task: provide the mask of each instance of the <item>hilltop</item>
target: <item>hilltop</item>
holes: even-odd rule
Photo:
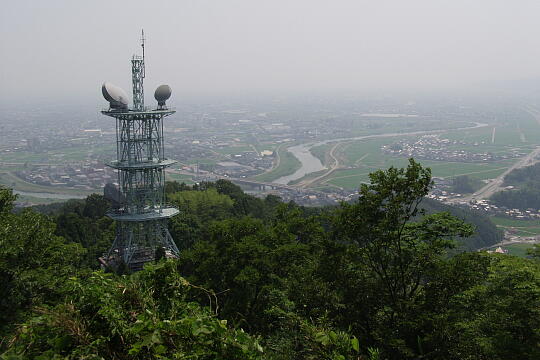
[[[452,207],[443,208],[424,199],[432,185],[431,172],[411,159],[407,167],[375,171],[370,176],[370,184],[361,184],[358,200],[332,207],[305,208],[271,195],[259,200],[227,181],[194,185],[167,183],[168,199],[182,211],[168,225],[182,253],[178,259],[158,259],[135,274],[115,274],[96,269],[96,258],[109,247],[114,235],[114,223],[103,215],[110,204],[99,195],[38,209],[12,213],[14,198],[9,190],[0,189],[0,282],[4,296],[0,304],[0,333],[5,340],[0,345],[5,359],[72,358],[162,359],[166,358],[229,359],[457,359],[469,358],[518,359],[539,357],[540,265],[537,252],[529,260],[507,255],[463,251],[497,241],[499,234],[487,218],[475,218],[479,234],[470,240],[476,229],[465,220],[474,219],[473,213],[455,213]]]

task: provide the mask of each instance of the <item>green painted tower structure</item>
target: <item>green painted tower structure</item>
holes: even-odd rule
[[[167,257],[178,257],[178,249],[167,228],[167,220],[180,212],[166,203],[164,189],[165,169],[176,162],[165,157],[163,131],[163,119],[175,113],[173,109],[168,109],[165,102],[171,95],[170,87],[166,85],[159,86],[154,94],[158,104],[155,108],[144,107],[144,80],[145,76],[144,33],[142,33],[141,43],[143,56],[133,56],[132,61],[133,106],[128,107],[127,96],[123,90],[109,83],[104,83],[102,89],[105,99],[109,101],[109,108],[102,111],[104,115],[114,118],[116,122],[116,160],[110,162],[106,165],[118,171],[118,182],[113,209],[108,212],[108,216],[116,221],[116,238],[107,255],[99,260],[106,266],[117,269],[123,262],[132,271],[139,271],[146,262],[153,261],[159,252]]]

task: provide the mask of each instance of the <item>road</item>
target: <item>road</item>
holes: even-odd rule
[[[536,158],[540,153],[540,147],[538,147],[510,167],[504,172],[485,186],[471,195],[455,199],[450,200],[450,202],[468,202],[472,200],[479,200],[488,198],[496,192],[501,191],[505,176],[515,169],[527,166],[532,165],[537,162]]]

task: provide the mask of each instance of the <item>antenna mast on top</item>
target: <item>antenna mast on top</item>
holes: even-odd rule
[[[145,63],[144,65],[145,57],[145,44],[144,29],[142,29],[141,32],[141,38],[142,56],[143,64],[142,75],[143,79],[145,76]]]
[[[144,32],[142,29],[141,34],[141,38],[142,56],[134,55],[132,59],[132,73],[133,95],[133,109],[136,111],[144,111],[144,95],[143,80],[145,76],[144,51],[145,38],[144,37]]]

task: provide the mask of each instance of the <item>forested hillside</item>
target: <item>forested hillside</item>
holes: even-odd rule
[[[465,221],[465,222],[473,225],[475,230],[473,234],[466,238],[457,240],[456,245],[456,250],[467,250],[472,251],[498,243],[503,240],[503,234],[502,230],[498,229],[488,216],[468,208],[461,208],[447,205],[437,201],[427,198],[423,200],[421,207],[429,213],[448,212],[454,216]]]
[[[498,239],[498,233],[487,220],[423,201],[431,185],[430,172],[411,160],[408,167],[371,173],[371,185],[362,184],[358,201],[332,208],[304,208],[272,196],[258,200],[226,180],[194,186],[167,183],[168,200],[180,208],[181,214],[170,221],[169,228],[181,251],[180,259],[159,260],[134,274],[117,274],[98,270],[96,258],[108,249],[114,235],[114,223],[104,216],[108,204],[101,196],[93,195],[83,201],[70,201],[59,207],[40,207],[41,214],[31,209],[13,213],[11,191],[0,189],[0,338],[1,359],[433,359],[530,359],[540,357],[540,262],[536,255],[527,260],[505,255],[457,251],[456,244],[472,248]],[[482,235],[470,240],[476,229],[467,222],[472,219]]]
[[[529,209],[540,210],[540,163],[531,166],[515,169],[504,177],[504,186],[511,186],[515,187],[514,189],[501,191],[492,195],[491,200],[498,206],[514,209],[528,210]]]

